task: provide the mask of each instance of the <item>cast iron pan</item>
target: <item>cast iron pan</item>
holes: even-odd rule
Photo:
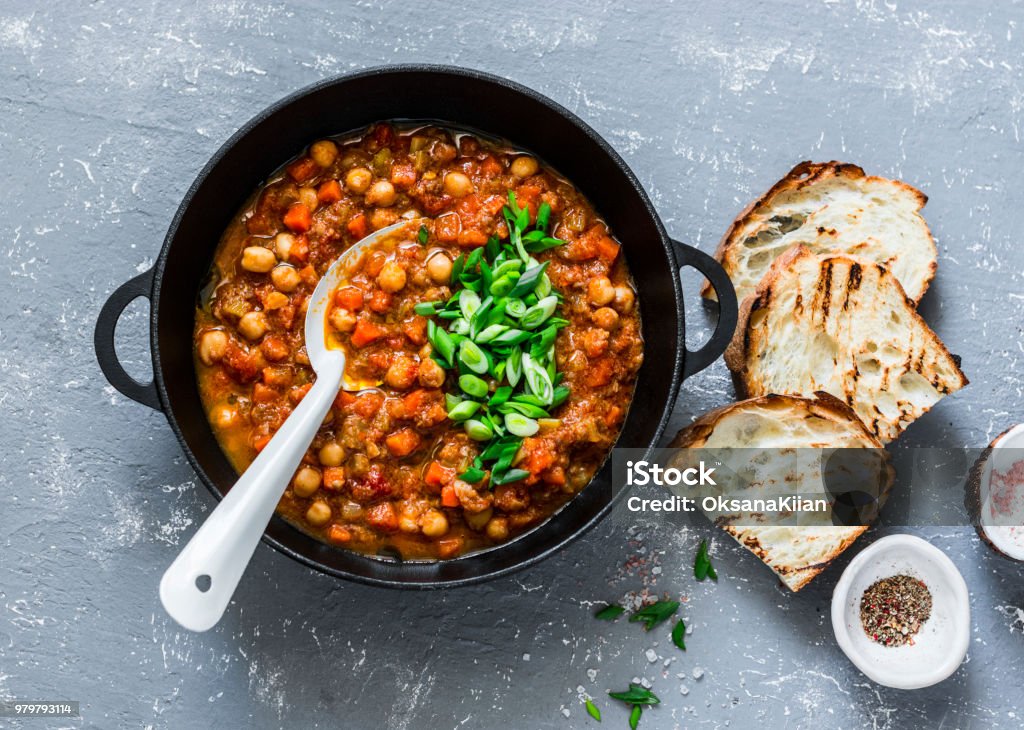
[[[569,178],[595,206],[620,240],[637,287],[646,353],[618,447],[651,449],[661,436],[684,378],[706,367],[722,354],[738,322],[734,289],[723,269],[709,256],[692,247],[672,241],[633,173],[608,143],[574,114],[534,91],[500,77],[453,67],[411,65],[376,68],[317,83],[268,107],[231,137],[198,175],[172,221],[155,267],[117,288],[100,311],[95,334],[95,348],[102,371],[113,386],[128,397],[164,413],[194,469],[219,500],[238,478],[217,444],[199,398],[193,365],[192,344],[195,305],[219,238],[233,216],[266,176],[317,138],[361,129],[379,120],[425,119],[481,130],[530,151]],[[490,579],[538,562],[587,530],[611,510],[614,502],[610,459],[585,489],[545,523],[505,545],[448,561],[420,562],[361,555],[321,543],[275,516],[263,537],[268,544],[300,562],[334,576],[393,587],[444,587]],[[149,384],[136,381],[121,367],[114,349],[114,328],[123,309],[138,296],[150,299],[150,336],[154,378]],[[720,319],[710,340],[697,351],[686,350],[683,299],[678,272],[682,266],[693,266],[709,279],[718,294]]]

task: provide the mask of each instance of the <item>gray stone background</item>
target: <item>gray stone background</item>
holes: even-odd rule
[[[956,442],[979,446],[1022,417],[1024,250],[1021,245],[1024,12],[1019,2],[754,2],[625,4],[621,2],[507,3],[366,2],[50,3],[2,1],[0,7],[0,167],[4,172],[0,241],[7,286],[0,302],[0,405],[0,698],[62,698],[82,701],[83,718],[51,723],[35,720],[10,727],[594,728],[582,709],[580,692],[594,695],[609,727],[626,727],[626,711],[604,695],[639,676],[651,681],[663,704],[645,714],[640,727],[1020,727],[1024,709],[1020,683],[1024,634],[1024,569],[994,557],[968,528],[931,528],[924,534],[953,558],[971,587],[974,626],[968,660],[952,678],[934,688],[906,693],[874,686],[848,662],[834,643],[828,613],[831,589],[849,558],[877,535],[874,530],[807,590],[790,596],[754,558],[701,523],[615,515],[563,553],[524,573],[473,588],[423,594],[372,589],[321,576],[261,545],[224,620],[209,634],[191,635],[164,616],[155,593],[161,573],[214,504],[185,461],[162,415],[130,402],[106,386],[92,356],[91,333],[100,304],[117,284],[152,265],[175,207],[200,167],[230,134],[265,105],[307,83],[353,69],[399,61],[449,62],[507,75],[562,102],[606,136],[638,174],[673,234],[709,251],[738,209],[801,159],[842,159],[922,187],[931,198],[925,213],[939,243],[941,267],[921,312],[963,359],[972,384],[912,427],[904,443]],[[597,604],[647,592],[681,596],[692,633],[685,655],[670,645],[666,626],[646,635],[636,624],[595,622],[590,615]],[[722,363],[685,383],[675,426],[733,397]],[[138,301],[118,328],[121,355],[140,378],[148,369],[146,307]],[[690,566],[698,542],[711,537],[719,584],[694,583]],[[694,341],[709,331],[687,276]]]

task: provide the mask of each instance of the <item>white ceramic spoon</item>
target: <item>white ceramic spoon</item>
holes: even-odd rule
[[[340,283],[344,265],[365,248],[408,227],[414,237],[419,220],[403,222],[378,230],[351,247],[330,268],[318,284],[310,298],[304,325],[305,342],[308,356],[316,377],[313,385],[273,437],[206,520],[164,574],[159,587],[160,599],[167,613],[184,627],[193,631],[205,631],[213,627],[223,614],[287,485],[341,388],[354,389],[344,380],[345,356],[341,349],[329,349],[325,340],[325,322],[331,293]]]

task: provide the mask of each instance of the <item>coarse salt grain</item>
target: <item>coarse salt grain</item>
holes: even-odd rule
[[[561,710],[561,714],[566,718],[570,717],[570,710],[567,708],[563,707]]]
[[[680,694],[684,696],[689,694],[689,688],[685,685],[681,684],[679,689],[680,693]]]
[[[591,682],[595,681],[598,673],[596,669],[591,668],[586,671],[588,678]]]
[[[658,661],[658,656],[656,652],[652,649],[648,649],[645,654],[648,661],[652,663]]]
[[[530,654],[528,653],[524,653],[522,657],[523,661],[530,661]]]
[[[697,680],[701,679],[704,675],[704,670],[700,667],[695,667],[692,671],[693,678]]]

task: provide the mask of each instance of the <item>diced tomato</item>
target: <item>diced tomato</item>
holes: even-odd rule
[[[479,196],[475,194],[470,194],[460,199],[455,207],[462,218],[468,217],[471,218],[475,216],[480,209],[481,200]]]
[[[384,331],[375,324],[365,319],[358,319],[350,340],[355,347],[362,347],[378,339],[384,335]]]
[[[455,470],[447,467],[442,466],[439,462],[433,460],[428,467],[424,475],[424,480],[426,484],[434,487],[440,487],[452,483],[455,477]]]
[[[496,215],[501,212],[507,201],[504,197],[497,195],[492,195],[487,197],[482,206],[482,210],[489,215],[492,216]]]
[[[541,188],[535,185],[526,184],[518,187],[515,192],[517,205],[521,208],[525,206],[529,208],[531,220],[535,220],[539,205],[540,197],[542,192]]]
[[[352,410],[358,415],[365,419],[372,418],[380,409],[384,400],[384,396],[376,392],[368,392],[358,396]]]
[[[333,406],[338,409],[344,409],[348,406],[352,405],[356,402],[357,398],[354,394],[348,391],[341,390],[335,398]]]
[[[381,289],[376,289],[370,294],[370,299],[368,304],[368,308],[373,311],[382,314],[387,312],[391,307],[393,299],[391,294]]]
[[[394,187],[400,190],[406,190],[412,187],[416,183],[417,177],[417,173],[414,166],[410,163],[394,163],[391,168],[390,181]]]
[[[295,182],[302,183],[312,178],[318,171],[319,167],[314,160],[309,157],[303,157],[289,164],[286,169],[288,174]]]
[[[336,304],[340,307],[352,312],[357,311],[362,308],[364,299],[362,290],[354,286],[347,286],[336,291],[334,298]]]
[[[561,486],[566,484],[566,477],[564,469],[560,467],[553,467],[543,472],[542,477],[544,482],[557,486]]]
[[[252,445],[255,451],[259,452],[263,450],[272,438],[271,434],[261,434],[253,436]]]
[[[258,381],[253,387],[253,394],[252,398],[255,403],[273,403],[279,396],[278,392],[273,388]]]
[[[499,161],[492,155],[488,155],[481,164],[481,172],[488,177],[495,177],[503,171],[503,167]]]
[[[478,247],[487,244],[488,236],[481,231],[473,229],[461,231],[458,236],[458,244],[463,247]]]
[[[534,475],[538,475],[542,472],[551,467],[555,459],[554,455],[545,441],[536,442],[537,445],[529,451],[527,457],[521,463],[524,469]]]
[[[394,505],[390,502],[384,502],[374,505],[367,509],[366,514],[366,522],[371,526],[383,531],[391,532],[397,530],[399,525],[398,517]]]
[[[283,220],[284,224],[292,231],[300,233],[305,233],[312,227],[312,215],[308,208],[302,203],[294,203],[289,208],[285,214]]]
[[[336,544],[344,544],[350,542],[352,538],[351,530],[339,524],[333,524],[327,529],[326,536],[329,542]]]
[[[317,192],[317,198],[322,203],[328,204],[336,202],[342,199],[342,189],[338,180],[328,180],[321,184]]]
[[[403,332],[408,339],[414,344],[421,346],[427,342],[427,318],[417,315],[403,323]]]
[[[618,424],[622,417],[622,409],[619,407],[614,405],[609,407],[604,417],[604,421],[607,426],[612,427]]]
[[[603,387],[611,382],[614,370],[614,361],[609,357],[603,357],[595,361],[591,361],[590,367],[587,371],[585,379],[585,384],[589,387]]]
[[[450,485],[444,485],[441,490],[441,501],[443,507],[454,508],[459,506],[460,502],[454,488],[454,486],[449,484]]]
[[[288,346],[284,339],[280,336],[271,334],[265,337],[260,345],[260,350],[267,359],[273,362],[277,362],[286,358],[290,351]]]
[[[368,234],[368,222],[365,214],[360,213],[348,220],[347,229],[354,239],[360,240]]]
[[[406,456],[413,452],[420,444],[421,440],[419,435],[411,429],[404,428],[388,436],[385,440],[386,445],[393,455],[400,457]]]
[[[446,213],[435,220],[434,234],[437,239],[444,242],[454,242],[458,239],[462,224],[459,215],[455,213]]]
[[[339,491],[344,487],[345,481],[345,471],[343,467],[328,467],[323,470],[322,483],[324,488],[330,491]]]
[[[239,346],[234,341],[229,340],[223,363],[229,374],[238,382],[248,382],[256,378],[260,370],[260,359],[256,350],[248,351]]]
[[[615,240],[608,236],[603,236],[596,242],[596,249],[599,256],[609,262],[613,262],[619,254],[620,246]]]

